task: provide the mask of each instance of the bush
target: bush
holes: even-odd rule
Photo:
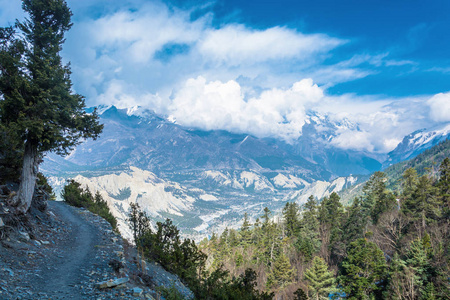
[[[69,184],[65,186],[63,191],[61,194],[62,198],[70,205],[77,207],[83,207],[96,214],[100,216],[110,223],[114,230],[117,230],[117,222],[116,218],[112,215],[106,202],[98,192],[93,196],[89,189],[82,189],[81,184],[73,180],[68,180]]]

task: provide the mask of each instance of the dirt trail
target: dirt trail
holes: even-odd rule
[[[56,293],[70,295],[71,298],[80,299],[82,296],[76,286],[85,273],[85,269],[94,262],[91,262],[95,256],[94,242],[99,243],[98,230],[81,218],[80,214],[75,212],[73,209],[64,203],[54,201],[49,204],[50,208],[57,217],[64,220],[71,229],[71,234],[68,235],[68,239],[64,240],[62,244],[58,245],[61,249],[61,255],[55,260],[51,269],[47,269],[41,274],[42,278],[39,285],[43,287],[41,291],[47,294]]]
[[[121,239],[113,233],[109,224],[103,219],[85,210],[72,207],[62,202],[51,201],[49,205],[47,214],[50,216],[47,221],[40,224],[30,240],[26,234],[18,239],[7,240],[0,243],[0,299],[128,299],[133,298],[126,293],[115,290],[106,291],[97,289],[95,285],[99,282],[119,277],[108,263],[114,260],[119,261],[123,249]]]

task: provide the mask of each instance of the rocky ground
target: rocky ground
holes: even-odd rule
[[[114,232],[108,222],[87,210],[71,207],[62,202],[50,201],[47,210],[34,216],[33,221],[21,226],[20,221],[16,230],[10,230],[7,237],[0,241],[0,299],[164,299],[160,294],[161,287],[175,287],[187,298],[191,298],[192,294],[178,279],[175,275],[169,273],[156,264],[143,262],[136,253],[135,249]]]

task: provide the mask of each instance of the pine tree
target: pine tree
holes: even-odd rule
[[[351,243],[348,248],[348,252],[347,256],[342,263],[341,270],[341,274],[339,277],[339,281],[342,286],[344,291],[350,299],[365,299],[370,296],[373,296],[375,292],[381,290],[386,283],[387,273],[387,266],[383,252],[378,247],[375,243],[366,241],[365,239],[361,238]]]
[[[83,97],[72,92],[71,73],[68,65],[63,66],[60,54],[64,40],[64,35],[71,27],[71,12],[64,0],[23,0],[23,9],[30,17],[23,22],[17,21],[15,28],[0,28],[0,35],[1,42],[0,51],[0,121],[19,138],[23,146],[23,159],[21,180],[17,197],[13,199],[12,204],[17,206],[17,213],[26,213],[29,209],[34,191],[39,162],[39,158],[46,152],[51,151],[61,154],[68,154],[82,139],[91,138],[96,138],[102,130],[102,125],[99,125],[97,113],[88,114],[84,111],[85,105]]]
[[[250,230],[251,224],[249,220],[247,212],[245,212],[244,215],[243,224],[241,225],[240,232],[242,239],[242,243],[245,245],[247,245],[251,243],[251,232]]]
[[[312,299],[317,299],[315,300],[324,299],[322,300],[328,299],[329,294],[334,290],[334,285],[335,281],[334,276],[332,272],[328,271],[328,267],[325,261],[321,257],[316,256],[313,260],[312,265],[305,273],[305,279],[309,282],[308,287],[312,295]]]
[[[342,242],[342,225],[344,212],[342,204],[340,202],[340,198],[334,191],[329,198],[324,198],[320,206],[319,213],[319,218],[321,226],[324,228],[323,231],[329,231],[330,236],[328,249],[330,250],[330,258],[336,261],[341,252],[343,247]]]
[[[270,288],[279,288],[283,287],[292,282],[294,278],[295,270],[291,265],[286,255],[282,252],[279,256],[275,261],[269,274],[268,275],[267,286]]]
[[[260,217],[263,219],[262,228],[264,231],[265,229],[265,228],[269,225],[270,221],[271,212],[269,208],[267,207],[264,208],[264,214]]]
[[[134,241],[136,245],[139,245],[141,237],[148,232],[151,231],[150,219],[147,214],[141,209],[138,203],[130,203],[130,207],[128,216],[127,223],[133,234]]]
[[[440,200],[443,207],[443,212],[442,216],[444,221],[450,220],[450,160],[447,156],[442,162],[439,169],[440,175],[439,180],[437,185],[439,190]]]
[[[441,202],[436,193],[436,188],[432,184],[431,180],[425,175],[420,177],[416,186],[410,197],[404,197],[404,201],[402,205],[402,211],[408,216],[419,223],[424,231],[428,224],[436,222],[440,218],[441,214],[440,207]]]
[[[356,240],[364,237],[364,232],[366,221],[364,219],[362,203],[361,199],[358,197],[356,197],[353,202],[351,207],[349,208],[348,217],[344,223],[343,232],[343,239],[347,245]]]
[[[285,228],[286,232],[285,233],[287,237],[291,237],[296,235],[298,233],[299,227],[299,211],[298,204],[294,202],[290,203],[288,201],[283,209],[283,215]]]
[[[297,240],[295,245],[297,249],[301,252],[306,259],[306,262],[310,260],[320,247],[319,230],[318,210],[318,206],[317,202],[312,194],[308,199],[303,208],[304,209],[300,223],[300,227]]]

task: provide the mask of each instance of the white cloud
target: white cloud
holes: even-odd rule
[[[317,53],[321,53],[326,52],[344,43],[345,41],[334,38],[321,34],[314,34],[306,35],[284,27],[274,27],[263,30],[257,30],[248,28],[243,25],[236,25],[232,24],[219,29],[210,29],[206,31],[198,46],[199,52],[207,58],[219,63],[224,63],[230,66],[238,66],[244,64],[250,64],[272,60],[298,59],[303,60],[313,57]]]
[[[67,36],[63,56],[72,65],[74,88],[87,97],[87,105],[114,104],[120,107],[139,105],[151,108],[162,114],[173,115],[179,124],[206,129],[222,129],[253,134],[262,137],[279,137],[290,141],[300,136],[308,110],[315,110],[325,113],[336,122],[346,120],[358,124],[357,128],[342,128],[332,142],[337,147],[382,152],[392,150],[403,137],[413,131],[441,122],[450,122],[450,93],[436,95],[428,99],[423,97],[396,99],[354,95],[330,96],[323,93],[327,87],[375,74],[379,68],[412,65],[413,61],[392,59],[388,52],[377,54],[348,54],[349,58],[333,57],[333,50],[349,41],[322,34],[307,34],[291,28],[278,26],[269,28],[255,29],[243,24],[224,24],[219,28],[212,26],[214,16],[209,12],[199,18],[191,19],[191,11],[170,7],[159,1],[127,0],[117,2],[105,0],[69,0],[69,5],[74,11],[74,26]],[[23,16],[19,1],[0,0],[0,23],[4,26]],[[167,49],[174,45],[182,45],[182,51],[172,53]]]
[[[370,133],[365,131],[347,130],[339,131],[337,137],[332,140],[331,144],[339,148],[346,149],[350,149],[362,151],[365,150],[372,152],[374,148],[370,138],[371,138]]]
[[[430,108],[430,116],[434,121],[439,122],[450,122],[450,92],[448,93],[440,93],[434,96],[430,99],[427,102]]]
[[[319,101],[323,96],[323,91],[308,78],[296,83],[290,89],[273,89],[262,92],[257,98],[244,99],[240,85],[235,81],[229,81],[225,83],[219,81],[207,82],[205,78],[199,77],[195,79],[189,79],[181,89],[176,92],[168,109],[171,115],[176,118],[177,122],[184,125],[196,127],[208,130],[223,129],[235,132],[243,132],[252,134],[259,137],[278,137],[289,141],[299,137],[305,121],[305,105]]]

